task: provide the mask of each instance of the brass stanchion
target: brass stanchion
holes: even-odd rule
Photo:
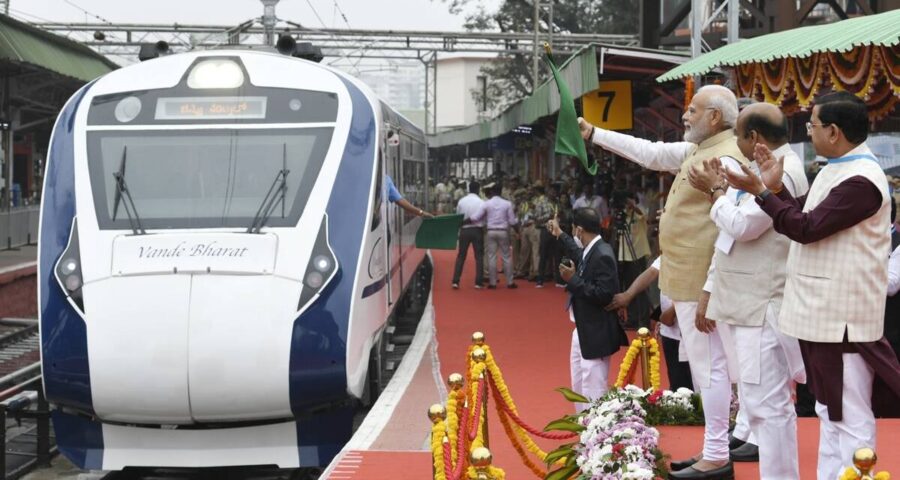
[[[489,471],[492,461],[492,455],[488,448],[481,447],[473,449],[470,455],[471,465],[476,469],[476,480],[492,480]]]
[[[453,373],[448,376],[447,382],[452,391],[457,391],[461,389],[464,385],[464,376],[458,373]]]
[[[643,327],[638,330],[638,337],[641,343],[640,352],[640,358],[643,388],[646,390],[650,388],[651,384],[650,369],[649,346],[650,333],[648,329]]]
[[[488,422],[488,392],[484,392],[482,399],[482,405],[481,405],[483,421],[482,426],[482,431],[483,443],[485,447],[489,447]],[[475,348],[472,352],[472,359],[477,363],[484,363],[486,360],[486,352],[481,348]],[[480,380],[488,381],[483,372],[479,377]],[[473,334],[473,342],[475,336]],[[481,332],[476,332],[477,334]]]
[[[866,447],[855,450],[853,460],[854,466],[860,471],[860,480],[874,480],[874,474],[872,471],[877,461],[877,456],[874,450],[867,447]]]
[[[477,331],[472,334],[471,340],[472,338],[472,343],[477,346],[481,346],[483,345],[485,340],[485,336],[483,332]]]
[[[429,407],[428,413],[428,417],[433,424],[438,424],[446,419],[446,408],[439,404],[434,404]],[[434,460],[432,463],[432,471],[433,469],[432,479],[437,478],[437,472],[434,465]],[[433,455],[442,455],[442,452],[432,452]]]

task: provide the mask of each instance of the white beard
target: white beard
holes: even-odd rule
[[[686,130],[684,136],[684,141],[698,144],[710,137],[710,130],[709,125],[703,124],[703,126],[697,125],[692,126],[690,130]]]

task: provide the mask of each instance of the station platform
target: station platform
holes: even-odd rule
[[[446,401],[444,381],[452,372],[465,373],[466,353],[472,332],[483,331],[523,420],[541,430],[548,422],[574,410],[554,389],[569,385],[569,346],[573,327],[565,310],[566,293],[548,282],[543,289],[535,289],[533,283],[518,281],[519,289],[510,290],[501,285],[495,290],[474,290],[474,261],[469,256],[459,291],[451,288],[455,251],[433,251],[434,275],[431,298],[411,349],[391,383],[351,441],[320,478],[334,480],[386,480],[399,478],[420,479],[432,478],[429,438],[431,424],[426,415],[429,405]],[[521,461],[507,438],[491,405],[488,413],[490,446],[495,465],[505,470],[507,479],[520,480],[537,477]],[[703,427],[660,426],[660,448],[673,459],[687,458],[702,450]],[[879,461],[876,469],[900,475],[900,458],[895,447],[900,443],[900,419],[877,420]],[[818,419],[801,417],[798,421],[801,479],[814,479],[818,445]],[[736,479],[759,479],[757,463],[735,463]],[[624,348],[612,360],[610,384],[614,383]],[[546,452],[562,442],[535,440]]]

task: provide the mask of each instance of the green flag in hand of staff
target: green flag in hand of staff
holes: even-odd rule
[[[549,45],[545,44],[546,58],[558,88],[560,99],[560,107],[558,115],[556,132],[555,153],[573,156],[579,158],[586,171],[591,175],[596,175],[598,166],[595,161],[592,166],[588,164],[587,151],[579,127],[573,97],[565,81],[560,74],[550,55]]]

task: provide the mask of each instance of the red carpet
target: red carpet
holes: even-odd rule
[[[568,355],[573,326],[564,310],[566,297],[563,291],[549,283],[542,289],[535,289],[533,283],[518,281],[519,289],[506,290],[502,277],[498,290],[474,290],[474,262],[470,255],[462,277],[460,291],[450,288],[455,252],[434,250],[435,272],[433,297],[436,316],[437,337],[443,378],[454,372],[464,373],[466,349],[473,331],[484,332],[523,419],[538,428],[574,409],[553,389],[570,385]],[[494,455],[494,464],[504,469],[509,480],[536,478],[522,463],[506,437],[492,405],[489,416],[490,448]],[[702,446],[702,427],[661,427],[661,448],[676,460],[698,453]],[[878,420],[879,468],[900,476],[900,457],[897,446],[900,442],[900,420]],[[815,478],[816,453],[818,446],[818,423],[816,419],[801,419],[799,423],[801,468],[801,478]],[[736,464],[737,479],[758,479],[757,463]],[[624,349],[613,360],[610,383],[614,380]],[[557,442],[537,441],[545,450],[553,448]]]

